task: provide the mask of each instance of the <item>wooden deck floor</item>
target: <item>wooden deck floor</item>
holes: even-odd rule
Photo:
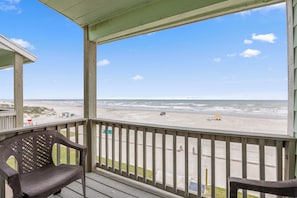
[[[128,185],[111,179],[95,173],[87,173],[86,176],[87,193],[86,193],[88,198],[134,198],[138,197],[145,198],[160,198],[165,196],[160,196],[146,192],[137,188],[134,188]],[[65,188],[64,187],[59,195],[51,196],[49,198],[82,198],[82,187],[79,179],[78,181],[74,182]]]

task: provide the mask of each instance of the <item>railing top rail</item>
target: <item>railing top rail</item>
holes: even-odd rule
[[[16,115],[16,112],[13,110],[4,109],[0,109],[0,117],[5,116],[11,116]]]
[[[96,118],[94,119],[89,119],[91,120],[98,123],[99,122],[107,124],[111,126],[113,125],[117,126],[121,125],[122,126],[127,126],[140,129],[155,129],[156,132],[160,131],[165,132],[163,131],[172,132],[178,132],[179,135],[186,134],[199,134],[203,135],[220,136],[224,137],[227,136],[237,138],[261,139],[271,140],[290,141],[296,141],[297,139],[291,136],[287,135],[268,134],[266,133],[257,133],[241,131],[230,131],[214,129],[191,128],[186,127],[172,126],[159,125],[155,124],[140,123],[124,121],[116,120],[104,119],[100,118]]]
[[[32,131],[40,129],[48,128],[65,125],[69,125],[81,122],[83,124],[88,119],[83,118],[80,118],[76,119],[71,119],[55,122],[40,124],[41,125],[28,126],[17,128],[7,129],[0,131],[0,136],[5,135],[19,133],[30,131]]]

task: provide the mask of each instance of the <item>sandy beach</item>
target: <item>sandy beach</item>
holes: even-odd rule
[[[204,129],[212,129],[228,131],[251,132],[257,133],[278,134],[285,135],[287,132],[287,121],[285,118],[257,117],[237,115],[229,115],[221,114],[221,120],[214,120],[214,114],[206,114],[178,112],[166,112],[166,116],[160,116],[160,111],[139,110],[127,109],[123,110],[117,109],[113,109],[97,108],[97,117],[101,118],[125,121],[153,124],[173,126]],[[34,107],[32,106],[45,107],[54,110],[55,113],[49,112],[51,113],[39,114],[38,116],[25,113],[24,120],[26,123],[27,119],[32,119],[33,124],[38,124],[57,121],[65,119],[79,118],[83,117],[83,110],[81,106],[67,103],[61,103],[33,101],[27,101],[24,105]],[[68,117],[63,116],[64,112],[69,113]]]

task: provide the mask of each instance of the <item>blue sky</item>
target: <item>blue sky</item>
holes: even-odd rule
[[[98,56],[97,98],[130,98],[203,99],[287,99],[287,44],[285,3],[220,17],[196,23],[101,45],[97,47]],[[83,99],[83,32],[81,28],[71,21],[35,0],[0,0],[0,34],[17,42],[37,56],[37,62],[24,65],[24,99]],[[13,99],[13,69],[0,70],[0,99]]]

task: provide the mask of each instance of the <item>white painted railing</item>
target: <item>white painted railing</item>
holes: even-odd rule
[[[15,111],[12,111],[0,110],[0,131],[2,130],[14,128],[16,124],[16,115]]]
[[[232,176],[264,180],[283,180],[294,177],[295,163],[295,151],[296,139],[285,136],[278,136],[274,135],[231,132],[212,130],[208,130],[184,128],[175,128],[162,126],[116,121],[112,120],[92,119],[92,124],[96,125],[97,147],[97,167],[162,189],[184,197],[196,197],[207,196],[216,197],[216,193],[227,193],[227,177]],[[247,197],[247,192],[243,191],[243,197]]]

